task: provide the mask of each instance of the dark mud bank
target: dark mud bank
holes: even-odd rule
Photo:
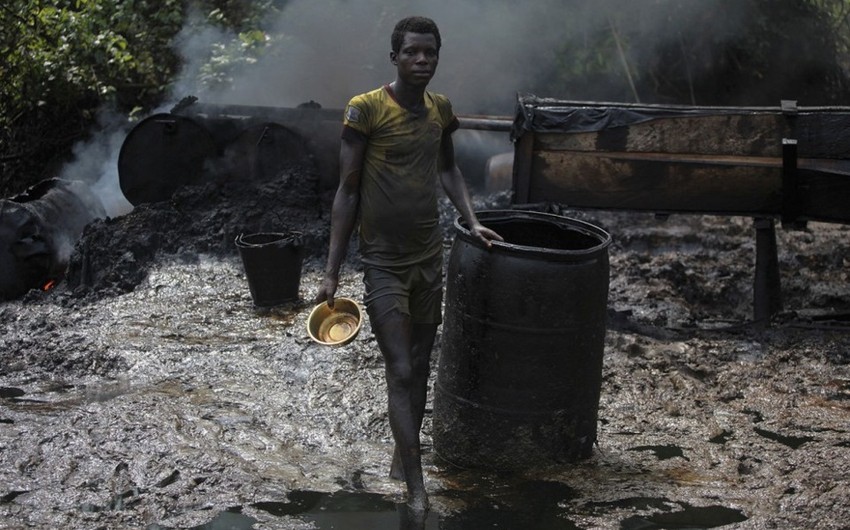
[[[309,173],[292,172],[289,177],[250,188],[220,181],[181,191],[170,201],[138,207],[130,215],[91,224],[76,247],[67,281],[49,292],[37,292],[0,305],[0,528],[211,528],[228,523],[237,528],[324,529],[374,514],[377,528],[417,528],[393,507],[403,500],[403,486],[387,478],[392,449],[384,395],[383,364],[367,320],[357,340],[341,348],[324,348],[310,341],[304,325],[320,282],[328,234],[328,202],[316,193]],[[850,512],[845,499],[846,471],[850,465],[850,331],[850,227],[814,223],[805,231],[778,231],[784,309],[766,330],[751,326],[754,235],[751,219],[675,216],[662,223],[649,215],[567,211],[562,213],[597,224],[613,236],[597,443],[590,458],[575,464],[505,475],[452,468],[432,452],[430,403],[423,434],[425,471],[434,509],[418,528],[671,528],[845,528]],[[298,301],[262,312],[254,308],[234,241],[241,231],[302,230],[308,248]],[[361,298],[362,285],[355,258],[344,266],[339,295]],[[444,200],[440,217],[448,255],[455,213]],[[506,208],[507,194],[478,198],[477,209]],[[434,357],[435,366],[445,339],[440,335]]]
[[[317,173],[308,167],[293,167],[276,178],[258,182],[245,179],[220,179],[200,185],[181,188],[167,201],[139,205],[130,213],[121,217],[96,221],[87,228],[77,245],[69,267],[65,290],[86,298],[124,293],[133,290],[146,276],[149,269],[158,261],[167,258],[194,262],[199,255],[229,257],[238,256],[235,240],[238,235],[265,232],[299,233],[308,258],[321,256],[326,250],[329,228],[329,213],[322,203]]]

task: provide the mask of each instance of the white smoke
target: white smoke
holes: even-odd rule
[[[326,108],[343,108],[350,97],[392,81],[396,73],[389,60],[391,32],[396,22],[407,15],[421,15],[433,18],[440,28],[443,44],[438,72],[429,89],[449,95],[458,114],[514,115],[517,93],[529,92],[552,97],[571,97],[570,87],[553,84],[553,73],[567,59],[578,65],[599,59],[579,57],[583,50],[564,50],[563,45],[568,35],[589,41],[610,40],[610,54],[617,54],[616,39],[625,51],[618,59],[606,58],[608,62],[622,61],[622,71],[601,81],[620,86],[620,93],[628,94],[629,61],[653,52],[658,41],[681,38],[681,32],[700,27],[699,16],[712,6],[729,5],[719,0],[672,2],[669,16],[658,18],[659,9],[647,10],[645,2],[630,0],[599,0],[591,3],[574,0],[536,0],[528,3],[511,0],[411,0],[392,2],[385,0],[289,0],[278,18],[267,23],[268,45],[258,60],[242,60],[234,70],[210,68],[210,58],[216,50],[238,48],[239,40],[236,34],[205,23],[201,13],[193,13],[173,44],[183,60],[182,71],[170,89],[171,98],[158,111],[167,111],[184,96],[196,96],[203,103],[290,107],[313,100]],[[132,208],[120,192],[117,171],[118,152],[128,129],[125,124],[75,148],[76,161],[64,169],[62,177],[83,179],[93,184],[103,196],[109,216],[121,215]],[[492,154],[512,149],[505,135],[471,132],[458,136],[460,146]],[[730,35],[740,29],[740,16],[730,12],[724,25]],[[723,38],[723,33],[713,30],[712,38]],[[552,93],[538,93],[543,86]]]
[[[198,97],[203,103],[212,102],[217,87],[228,84],[232,79],[219,77],[227,74],[217,72],[211,68],[209,62],[216,48],[222,48],[239,40],[238,36],[231,31],[206,23],[203,15],[195,10],[191,10],[182,29],[175,37],[173,45],[182,60],[181,71],[169,89],[172,100],[165,102],[156,112],[167,112],[179,100],[188,95]]]
[[[430,16],[439,26],[443,43],[439,68],[430,88],[449,96],[459,114],[514,114],[517,92],[532,92],[542,96],[570,98],[573,87],[559,84],[558,74],[563,71],[583,79],[603,62],[609,70],[596,81],[602,93],[619,93],[634,99],[628,78],[640,75],[634,68],[641,58],[654,57],[661,42],[680,44],[682,35],[705,24],[700,17],[724,9],[724,26],[706,32],[706,45],[727,39],[742,31],[744,9],[730,10],[728,0],[709,0],[645,2],[630,0],[598,0],[592,3],[575,0],[536,0],[528,3],[511,0],[411,0],[395,2],[384,0],[290,0],[280,15],[265,26],[270,41],[258,61],[244,63],[227,87],[210,90],[209,78],[204,79],[203,70],[213,48],[237,40],[235,35],[193,24],[182,32],[176,45],[186,64],[180,81],[175,87],[174,100],[193,93],[204,102],[289,107],[313,100],[328,108],[342,108],[350,97],[393,80],[396,73],[389,60],[391,32],[396,22],[407,15]],[[585,87],[584,96],[598,101],[592,87]],[[706,50],[681,50],[693,58]],[[565,48],[565,42],[586,43],[571,49]]]
[[[183,71],[172,92],[173,102],[192,94],[203,103],[280,107],[294,107],[312,100],[326,108],[342,109],[350,97],[392,81],[396,72],[389,60],[392,30],[398,20],[411,14],[433,18],[441,30],[442,52],[437,74],[429,88],[450,96],[457,114],[493,114],[509,117],[514,112],[517,92],[534,91],[538,80],[550,70],[571,17],[562,0],[538,0],[526,4],[505,0],[421,0],[389,3],[385,0],[324,0],[291,0],[278,18],[267,25],[268,45],[256,63],[243,62],[225,88],[215,88],[208,67],[211,52],[237,40],[234,34],[200,25],[196,17],[176,39],[177,49],[184,62]],[[460,131],[456,134],[457,153],[465,175],[474,183],[481,180],[487,157],[513,149],[507,133]]]
[[[502,0],[423,0],[391,3],[384,0],[330,1],[292,0],[269,30],[272,42],[262,58],[233,75],[233,85],[224,90],[209,93],[203,86],[189,87],[200,78],[198,74],[210,48],[227,36],[210,31],[188,30],[181,34],[179,50],[187,64],[175,98],[192,93],[207,102],[290,107],[312,100],[327,108],[342,108],[350,97],[393,80],[395,72],[389,60],[390,36],[395,23],[405,16],[416,14],[433,18],[440,28],[443,46],[437,74],[430,88],[450,96],[458,113],[512,115],[517,91],[531,90],[541,75],[551,69],[564,33],[574,20],[563,0],[541,0],[525,3]]]
[[[74,160],[62,168],[59,177],[66,180],[78,180],[89,184],[95,196],[100,200],[108,217],[117,217],[128,213],[134,208],[125,198],[120,188],[118,173],[118,160],[120,149],[130,127],[125,120],[114,114],[103,112],[99,118],[100,130],[89,139],[74,146],[73,151]]]

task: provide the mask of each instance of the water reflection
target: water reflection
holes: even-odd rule
[[[442,508],[424,514],[418,514],[380,494],[357,491],[339,491],[330,493],[313,491],[292,491],[284,502],[268,501],[251,504],[249,508],[255,512],[263,512],[282,522],[289,521],[318,530],[442,530],[497,529],[571,530],[581,528],[570,520],[570,515],[576,516],[576,506],[569,502],[577,497],[577,493],[564,484],[550,481],[496,482],[484,479],[469,489],[455,489],[436,492],[432,497]],[[705,529],[714,528],[748,520],[740,510],[717,506],[698,507],[664,498],[644,497],[631,497],[611,502],[585,503],[580,508],[586,515],[615,512],[655,512],[650,515],[633,515],[620,520],[621,530],[643,530],[676,528]],[[237,506],[219,513],[209,522],[188,530],[253,530],[260,520],[245,513],[245,507]],[[172,530],[158,525],[151,525],[145,530]]]
[[[621,530],[642,530],[683,529],[707,529],[720,527],[735,523],[746,521],[748,518],[739,510],[718,506],[696,507],[686,504],[682,504],[683,509],[667,513],[660,513],[645,517],[635,516],[627,518],[621,522]]]
[[[305,523],[311,523],[311,527],[318,530],[333,529],[358,530],[438,530],[440,527],[437,515],[431,512],[424,514],[413,513],[403,504],[395,504],[382,495],[358,492],[348,492],[344,491],[329,493],[310,491],[293,491],[288,496],[287,502],[259,502],[251,505],[251,507],[281,518],[293,518]],[[259,520],[243,513],[243,507],[234,507],[216,515],[216,517],[206,524],[194,527],[188,530],[252,530]],[[147,527],[147,530],[168,530],[164,527],[156,525]]]
[[[336,529],[355,530],[457,530],[474,528],[503,529],[532,528],[536,530],[567,530],[579,528],[568,519],[565,501],[574,496],[574,492],[563,484],[541,481],[532,481],[505,487],[497,491],[478,492],[454,491],[437,493],[433,499],[441,496],[462,507],[447,513],[438,513],[435,509],[423,515],[411,512],[406,505],[395,503],[380,494],[344,491],[329,493],[310,491],[292,491],[285,502],[259,502],[249,506],[279,518],[293,518],[318,530]],[[251,530],[259,520],[244,513],[242,507],[234,507],[218,514],[212,521],[189,530]],[[166,530],[165,526],[151,526],[146,530]]]
[[[269,502],[256,503],[251,506],[277,516],[295,516],[300,520],[312,523],[316,529],[383,530],[430,530],[439,528],[435,515],[430,513],[418,515],[410,512],[404,504],[396,504],[389,500],[384,495],[359,492],[340,491],[332,493],[325,493],[310,491],[293,491],[288,495],[289,503]]]

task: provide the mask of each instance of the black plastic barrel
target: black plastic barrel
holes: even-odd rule
[[[241,234],[235,239],[247,278],[252,299],[256,307],[270,307],[293,301],[298,300],[303,257],[303,248],[299,233],[269,233]]]
[[[455,223],[456,235],[447,264],[445,318],[435,391],[433,415],[433,441],[435,450],[442,459],[459,466],[511,470],[575,461],[589,457],[596,439],[609,277],[608,248],[612,238],[604,230],[588,223],[552,214],[508,210],[478,211],[478,220],[504,237],[505,243],[496,242],[488,249],[470,234],[467,226],[459,220]]]

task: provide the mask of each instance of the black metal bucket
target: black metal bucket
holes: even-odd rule
[[[241,234],[235,239],[247,278],[254,305],[258,307],[269,307],[298,300],[303,257],[303,249],[300,233],[268,233]]]
[[[433,415],[433,440],[435,451],[443,459],[458,466],[513,470],[589,458],[596,438],[609,277],[608,247],[612,238],[605,231],[588,223],[552,214],[507,210],[477,212],[480,222],[506,238],[504,243],[496,242],[487,250],[458,219],[455,224],[456,234],[446,272],[446,301],[442,345],[436,380]]]

